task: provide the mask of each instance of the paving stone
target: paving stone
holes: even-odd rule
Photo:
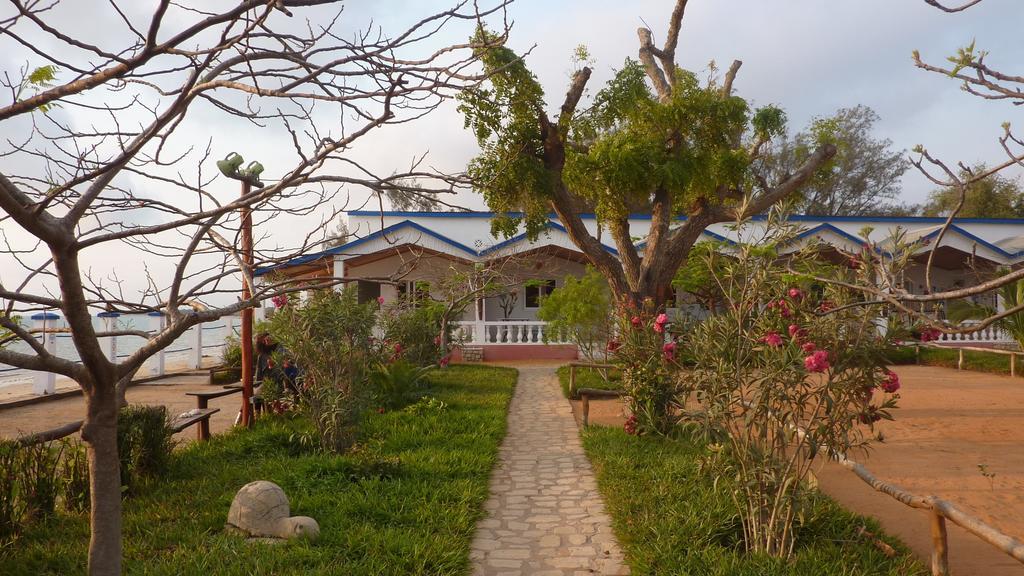
[[[562,396],[553,367],[522,367],[509,411],[507,435],[499,450],[499,462],[491,477],[489,501],[484,505],[488,516],[479,522],[470,557],[473,565],[472,575],[489,576],[528,574],[534,576],[629,575],[621,549],[614,537],[589,462],[584,454],[570,406]]]

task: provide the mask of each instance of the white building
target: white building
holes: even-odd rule
[[[404,212],[354,211],[348,213],[351,240],[344,245],[296,259],[274,269],[298,280],[325,277],[351,278],[358,286],[361,301],[382,298],[387,302],[414,291],[429,293],[430,287],[454,268],[463,270],[476,263],[516,255],[515,283],[505,295],[483,298],[462,317],[462,333],[472,344],[484,346],[488,358],[531,357],[575,357],[575,348],[548,335],[548,345],[544,345],[544,323],[535,319],[539,299],[546,291],[557,288],[567,275],[582,275],[588,258],[577,249],[553,214],[544,232],[533,242],[524,233],[503,241],[491,235],[491,212]],[[862,251],[861,231],[869,227],[871,241],[884,247],[896,231],[902,231],[908,240],[923,240],[905,277],[905,288],[914,293],[924,293],[924,263],[934,250],[931,292],[973,284],[978,269],[990,270],[1000,266],[1017,267],[1024,259],[1024,219],[958,219],[938,244],[934,241],[945,219],[914,217],[837,217],[791,216],[789,220],[802,230],[783,253],[793,252],[812,242],[826,243],[840,257]],[[755,237],[764,220],[756,217],[739,232],[728,224],[711,225],[704,234],[706,239],[728,243]],[[638,214],[630,219],[631,237],[645,238],[651,218]],[[592,235],[599,234],[593,214],[582,217]],[[993,330],[970,338],[974,341],[1001,339]],[[611,254],[618,253],[605,234],[604,243]],[[686,303],[684,295],[678,295],[677,302]],[[258,270],[258,276],[270,270]]]

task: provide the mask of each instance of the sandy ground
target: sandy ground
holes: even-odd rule
[[[14,437],[27,433],[51,429],[84,418],[84,400],[77,396],[62,398],[14,408],[0,408],[0,437]],[[126,395],[129,403],[166,405],[172,417],[196,407],[196,398],[184,394],[191,391],[220,390],[221,385],[209,386],[207,373],[194,373],[174,376],[144,384],[134,385],[128,388]],[[241,404],[241,394],[234,394],[209,401],[209,407],[221,409],[210,418],[211,433],[222,432],[232,426]],[[174,437],[180,441],[190,441],[195,439],[198,425],[187,428]]]
[[[1024,379],[935,367],[904,366],[896,368],[903,383],[899,410],[895,411],[896,422],[882,422],[878,428],[885,439],[866,454],[850,455],[882,479],[920,495],[934,495],[950,501],[1010,535],[1024,541]],[[877,518],[888,533],[898,536],[927,562],[931,549],[928,512],[909,508],[874,490],[844,468],[831,462],[816,472],[822,489],[851,510]],[[1024,566],[948,521],[951,569],[956,575],[1024,576]],[[590,423],[620,426],[627,417],[619,400],[603,400],[590,402]],[[581,402],[573,401],[573,409],[579,422]],[[988,478],[981,473],[979,464],[995,477]]]

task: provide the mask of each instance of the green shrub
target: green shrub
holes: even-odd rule
[[[371,378],[374,384],[374,393],[376,401],[381,407],[394,409],[399,408],[420,398],[422,394],[425,374],[432,368],[428,367],[418,367],[403,358],[388,364],[382,363],[378,365]]]
[[[56,502],[61,485],[58,473],[61,454],[61,449],[53,447],[48,443],[39,443],[20,447],[18,451],[18,472],[21,484],[20,491],[25,514],[30,519],[40,519],[52,516],[56,509]]]
[[[369,380],[373,367],[380,362],[380,351],[371,344],[372,331],[376,322],[377,304],[359,304],[356,290],[352,288],[338,292],[327,290],[316,292],[302,304],[282,306],[272,317],[269,326],[271,335],[287,349],[305,375],[300,401],[301,409],[307,413],[315,428],[314,435],[297,435],[303,442],[317,444],[321,450],[337,453],[345,452],[354,442],[360,419],[371,393]]]
[[[404,359],[417,366],[427,366],[437,364],[442,356],[440,341],[441,326],[444,309],[443,305],[436,302],[423,300],[415,302],[401,302],[387,309],[381,319],[385,340],[390,349],[384,351]],[[450,333],[446,340],[451,342]],[[449,331],[453,327],[449,324]]]
[[[591,362],[603,355],[610,337],[612,324],[611,305],[611,298],[606,279],[592,267],[588,267],[585,275],[580,278],[569,276],[565,278],[561,287],[542,299],[540,307],[537,312],[537,318],[548,323],[545,333],[545,340],[550,335],[568,336],[577,346],[580,353]]]
[[[66,511],[74,513],[86,512],[90,506],[90,491],[88,461],[85,447],[78,439],[64,439],[63,444],[63,457],[61,463],[61,483],[63,506]]]
[[[0,544],[4,543],[17,534],[24,514],[24,504],[19,495],[19,458],[17,445],[14,441],[0,439]]]
[[[166,406],[129,405],[121,410],[118,420],[118,451],[121,469],[121,483],[129,493],[140,479],[160,476],[166,472],[173,447],[173,433],[169,427]]]
[[[242,363],[242,352],[239,338],[234,335],[227,335],[224,340],[224,351],[222,357],[222,365],[226,367],[241,367]]]

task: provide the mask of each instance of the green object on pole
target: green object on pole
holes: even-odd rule
[[[218,168],[222,173],[224,175],[230,178],[238,178],[240,168],[244,161],[243,157],[237,153],[232,152],[222,160],[216,162]]]

